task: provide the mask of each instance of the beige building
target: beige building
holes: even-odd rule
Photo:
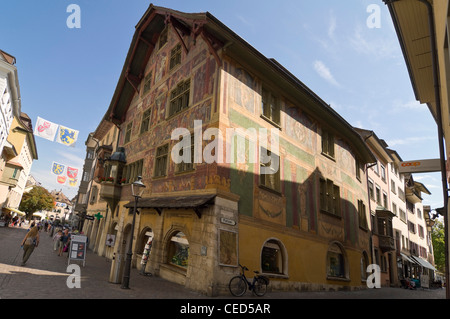
[[[5,209],[11,208],[14,209],[18,209],[22,198],[31,169],[33,161],[39,158],[38,157],[32,126],[31,120],[28,115],[22,112],[20,117],[14,117],[9,133],[7,141],[12,145],[17,152],[16,156],[7,161],[0,178],[0,205]]]

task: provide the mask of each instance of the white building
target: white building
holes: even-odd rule
[[[0,154],[2,154],[4,146],[7,144],[11,149],[11,145],[7,143],[7,138],[14,116],[19,116],[21,111],[20,98],[20,89],[18,81],[17,69],[15,65],[15,58],[0,49]],[[0,170],[4,165],[4,158],[2,166],[0,162]]]

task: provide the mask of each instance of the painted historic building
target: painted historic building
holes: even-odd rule
[[[105,181],[96,184],[100,198],[106,201],[111,212],[98,230],[95,249],[106,245],[113,250],[110,282],[121,282],[127,245],[131,239],[134,198],[131,193],[131,184],[141,175],[146,188],[143,196],[139,199],[133,238],[133,265],[140,269],[145,265],[145,271],[209,295],[227,293],[229,279],[239,272],[239,263],[270,277],[272,289],[358,289],[366,286],[366,267],[369,263],[371,254],[366,166],[377,161],[358,133],[328,105],[276,61],[265,57],[209,13],[184,13],[151,5],[138,24],[111,103],[95,134],[101,141],[115,124],[119,129],[116,146],[112,146],[97,176]],[[88,202],[87,212],[94,212],[98,207]]]

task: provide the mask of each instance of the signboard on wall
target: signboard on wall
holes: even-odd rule
[[[441,166],[440,159],[431,159],[429,160],[418,160],[402,162],[399,165],[399,173],[419,173],[434,172],[438,172],[441,170]]]

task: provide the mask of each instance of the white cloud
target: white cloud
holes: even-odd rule
[[[321,61],[316,60],[313,65],[316,72],[324,79],[331,84],[335,86],[340,87],[340,85],[336,80],[332,74],[329,68]]]
[[[330,13],[330,22],[328,30],[328,37],[334,41],[335,39],[335,31],[337,27],[337,21],[336,17],[332,11]]]
[[[63,163],[60,164],[65,164],[70,166],[74,166],[81,169],[84,165],[84,163],[85,159],[72,153],[63,151],[57,151],[56,153],[63,159],[59,161]]]
[[[414,111],[414,112],[419,111],[428,111],[428,109],[426,105],[422,104],[415,100],[407,101],[409,102],[404,102],[400,100],[394,100],[392,110],[391,108],[391,113],[400,113]]]
[[[436,140],[438,138],[435,136],[423,136],[419,137],[410,137],[402,139],[395,139],[387,141],[387,144],[391,147],[399,145],[408,145],[421,143],[423,142]]]
[[[349,39],[350,47],[358,53],[370,56],[377,59],[382,58],[393,58],[398,56],[398,45],[396,41],[395,37],[389,36],[378,37],[374,37],[374,33],[372,29],[365,28],[359,25],[355,29],[354,33]],[[365,29],[368,32],[364,32]]]

